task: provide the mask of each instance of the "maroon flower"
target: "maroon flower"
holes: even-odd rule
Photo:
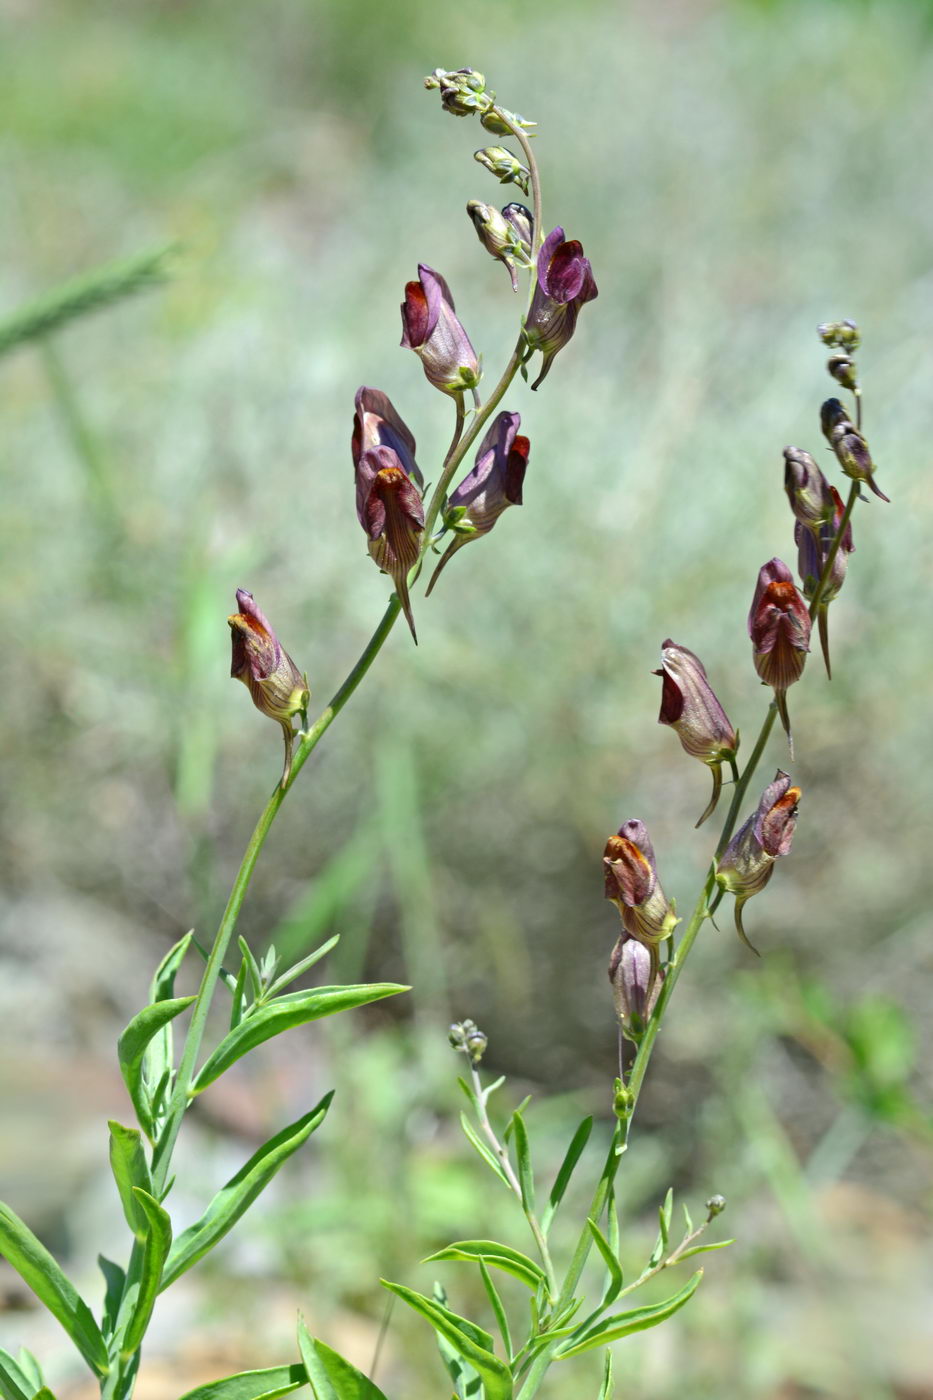
[[[623,925],[629,935],[656,949],[658,943],[671,934],[678,921],[673,907],[664,894],[658,879],[654,851],[644,823],[639,820],[631,820],[623,824],[618,833],[608,838],[603,859],[606,898],[615,903],[621,914]]]
[[[361,456],[365,451],[378,446],[389,446],[397,455],[403,468],[422,489],[423,481],[415,460],[416,443],[413,435],[396,410],[387,395],[376,389],[364,386],[357,391],[351,447],[354,468],[358,469]]]
[[[851,422],[841,402],[835,398],[830,398],[821,407],[821,424],[823,432],[835,454],[840,466],[845,474],[854,480],[866,482],[874,493],[888,504],[889,499],[874,482],[874,464],[866,440]]]
[[[477,452],[473,469],[456,488],[448,500],[444,515],[445,523],[454,535],[434,573],[425,595],[430,594],[441,571],[461,546],[491,531],[502,512],[511,505],[522,505],[522,486],[530,451],[529,439],[516,434],[521,421],[518,412],[500,412],[488,429]]]
[[[418,267],[419,280],[407,282],[401,310],[403,326],[402,347],[412,349],[420,356],[427,379],[442,391],[453,394],[477,386],[480,376],[479,362],[464,328],[456,316],[453,299],[445,279],[432,269],[423,264]]]
[[[840,529],[845,508],[838,491],[830,485],[833,508],[832,520],[822,523],[818,531],[806,530],[798,521],[795,525],[795,540],[798,546],[798,570],[804,594],[808,600],[814,597],[834,540]],[[851,522],[849,522],[842,536],[817,607],[817,620],[822,652],[828,677],[831,679],[831,669],[828,633],[828,605],[838,595],[846,576],[849,553],[854,552]]]
[[[277,721],[282,727],[285,744],[285,764],[282,780],[283,787],[290,772],[292,745],[294,734],[291,721],[295,714],[305,714],[310,696],[307,680],[281,645],[273,629],[249,592],[239,588],[235,595],[240,612],[228,617],[232,643],[231,676],[242,681],[247,687],[255,705],[262,713]]]
[[[368,537],[369,553],[380,569],[391,577],[415,642],[417,638],[411,609],[407,576],[419,560],[424,521],[423,501],[412,475],[406,469],[398,452],[389,445],[379,445],[361,451],[356,461],[356,489],[358,518]]]
[[[636,1043],[640,1039],[660,992],[664,973],[655,969],[651,951],[637,939],[624,933],[619,938],[612,952],[608,969],[616,1010],[623,1032]]]
[[[785,490],[796,520],[806,528],[816,530],[830,518],[833,506],[830,484],[810,454],[800,449],[789,446],[784,449],[785,469]]]
[[[742,908],[747,900],[764,889],[771,877],[775,860],[790,851],[795,828],[801,789],[792,785],[789,775],[778,769],[775,779],[764,791],[756,811],[732,838],[717,866],[715,881],[724,890],[735,895],[735,924],[740,937],[755,952],[745,933],[742,921]]]
[[[590,264],[583,253],[582,245],[576,240],[564,241],[564,229],[557,227],[546,238],[538,255],[536,287],[524,328],[525,342],[531,350],[542,350],[543,358],[540,374],[531,387],[536,390],[547,374],[554,358],[573,336],[580,307],[598,295]]]
[[[809,614],[804,602],[793,583],[790,570],[782,560],[774,558],[760,570],[747,627],[753,644],[755,667],[763,682],[774,689],[777,707],[793,753],[792,737],[786,703],[786,691],[802,674],[809,647],[811,626]]]
[[[662,677],[662,697],[658,723],[667,724],[677,732],[685,752],[710,766],[713,778],[713,793],[709,804],[696,825],[702,825],[715,809],[722,785],[721,764],[734,758],[738,747],[738,736],[709,684],[703,664],[695,654],[667,638],[662,645],[662,670],[653,673]]]

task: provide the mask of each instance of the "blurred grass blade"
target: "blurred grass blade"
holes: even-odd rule
[[[521,1113],[516,1109],[511,1118],[515,1140],[515,1147],[523,1207],[527,1214],[533,1214],[535,1206],[535,1196],[534,1179],[527,1130]]]
[[[386,1400],[384,1394],[375,1384],[337,1353],[323,1343],[311,1337],[303,1320],[299,1317],[298,1332],[298,1344],[305,1370],[316,1400]]]
[[[609,1276],[600,1304],[601,1309],[610,1305],[618,1295],[624,1285],[624,1279],[622,1267],[612,1247],[596,1223],[592,1218],[588,1218],[587,1223],[597,1248],[607,1268]]]
[[[127,1223],[138,1240],[143,1241],[148,1229],[147,1215],[132,1191],[137,1186],[152,1194],[152,1183],[140,1133],[111,1120],[108,1125],[110,1130],[110,1142],[109,1153],[111,1168],[117,1187]]]
[[[331,1090],[314,1109],[284,1129],[262,1146],[216,1195],[201,1218],[178,1236],[170,1252],[163,1274],[161,1288],[166,1288],[217,1244],[237,1222],[290,1156],[300,1148],[325,1117],[333,1096]]]
[[[512,1400],[513,1392],[511,1373],[508,1366],[493,1353],[493,1338],[477,1325],[450,1312],[439,1304],[404,1286],[381,1280],[382,1284],[426,1319],[440,1336],[444,1337],[457,1353],[475,1369],[483,1383],[486,1400]]]
[[[89,1308],[48,1250],[9,1207],[0,1202],[0,1251],[48,1310],[62,1326],[90,1367],[100,1377],[108,1372],[108,1355],[102,1334]]]
[[[639,1331],[653,1327],[669,1318],[689,1301],[699,1284],[703,1271],[699,1270],[679,1292],[661,1303],[631,1310],[602,1320],[597,1326],[575,1340],[572,1336],[558,1347],[555,1353],[555,1360],[563,1360],[583,1353],[594,1348],[603,1346]]]
[[[456,1241],[424,1259],[423,1263],[451,1260],[482,1261],[512,1275],[533,1290],[546,1283],[546,1276],[540,1267],[526,1255],[510,1247],[494,1241],[482,1240]]]
[[[25,1374],[17,1361],[6,1351],[0,1348],[0,1393],[4,1400],[31,1400],[36,1388]]]
[[[593,1126],[593,1116],[584,1118],[575,1132],[556,1177],[550,1194],[548,1203],[542,1215],[541,1224],[543,1232],[547,1233],[570,1182],[574,1170],[588,1142]]]
[[[121,1354],[125,1357],[131,1356],[140,1345],[147,1329],[155,1301],[159,1291],[164,1265],[168,1256],[172,1239],[172,1229],[169,1215],[151,1194],[136,1186],[134,1194],[147,1219],[149,1228],[143,1245],[139,1284],[133,1308],[122,1339]]]
[[[308,1384],[305,1368],[300,1362],[295,1364],[238,1373],[200,1386],[186,1393],[180,1400],[274,1400]]]
[[[261,1007],[229,1032],[210,1056],[197,1076],[192,1087],[192,1094],[200,1093],[240,1058],[267,1040],[292,1028],[410,990],[406,986],[390,983],[377,983],[339,987],[324,987],[283,996]]]
[[[118,1040],[118,1054],[121,1072],[135,1109],[140,1125],[147,1134],[151,1135],[152,1121],[149,1096],[143,1077],[143,1068],[146,1051],[153,1038],[173,1019],[184,1011],[197,999],[193,996],[162,1000],[145,1008],[133,1018]]]
[[[112,262],[71,280],[40,296],[0,322],[0,357],[23,344],[49,335],[90,312],[104,308],[128,296],[165,282],[169,276],[168,261],[178,245],[170,244],[132,257]]]

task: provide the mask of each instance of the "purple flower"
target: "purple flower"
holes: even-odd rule
[[[695,654],[667,638],[662,645],[662,670],[653,673],[662,677],[662,697],[658,723],[667,724],[677,732],[686,753],[699,759],[710,767],[713,777],[713,793],[709,804],[696,825],[701,825],[714,811],[721,789],[721,764],[735,757],[738,746],[738,737],[708,681],[704,666]]]
[[[615,903],[621,915],[624,928],[630,936],[655,948],[660,941],[671,934],[678,921],[673,908],[661,889],[657,873],[654,851],[644,823],[639,820],[629,820],[620,828],[618,834],[609,837],[604,852],[605,897]]]
[[[531,350],[542,350],[543,360],[539,376],[531,387],[535,390],[546,376],[555,356],[573,336],[580,307],[598,295],[590,264],[583,253],[582,245],[576,240],[564,241],[564,229],[557,227],[548,235],[539,252],[537,266],[537,282],[524,329],[525,341]]]
[[[735,924],[740,937],[755,952],[745,933],[742,921],[742,908],[747,900],[764,889],[771,877],[775,860],[789,852],[795,829],[801,789],[792,785],[789,775],[778,769],[775,779],[764,791],[756,811],[731,839],[716,868],[716,882],[724,890],[735,895]]]
[[[529,438],[517,434],[521,420],[518,412],[504,412],[498,414],[487,431],[477,452],[473,469],[456,488],[448,500],[444,514],[445,523],[455,534],[435,571],[426,593],[430,594],[439,575],[455,552],[470,541],[490,532],[502,512],[510,505],[522,505],[522,486],[530,451]]]
[[[358,518],[368,537],[369,553],[380,569],[390,575],[414,639],[417,644],[408,588],[408,575],[419,559],[424,522],[424,509],[419,489],[421,476],[414,462],[414,440],[385,397],[376,391],[362,389],[357,396],[357,407],[352,444],[356,481],[356,502]],[[401,450],[385,441],[366,447],[365,442],[374,432],[401,438]],[[385,400],[380,407],[390,409],[392,414],[383,416],[371,407],[377,400]]]
[[[358,469],[361,456],[366,451],[378,446],[389,446],[396,454],[404,470],[423,488],[423,480],[415,460],[416,443],[413,435],[396,410],[387,395],[376,389],[364,386],[357,391],[351,447],[354,468]]]
[[[795,540],[798,546],[798,571],[806,599],[813,598],[844,514],[844,505],[837,489],[829,486],[834,510],[831,520],[822,524],[818,531],[805,530],[799,521],[795,524]],[[828,633],[828,604],[838,596],[845,579],[849,555],[854,549],[851,523],[848,523],[842,536],[817,607],[817,620],[822,652],[828,677],[832,679]]]
[[[790,569],[781,559],[774,558],[760,569],[748,623],[748,629],[753,645],[755,667],[763,682],[774,689],[777,707],[793,753],[791,730],[786,704],[786,690],[801,677],[809,647],[811,624],[807,607],[793,583]]]
[[[874,493],[888,504],[889,499],[874,482],[874,464],[866,440],[851,422],[841,402],[835,398],[829,398],[821,407],[821,424],[823,432],[835,454],[840,466],[845,474],[854,480],[866,482]]]
[[[310,695],[307,676],[301,673],[278,639],[273,629],[249,592],[239,588],[235,594],[239,612],[228,617],[232,644],[231,676],[242,681],[248,689],[255,705],[264,714],[280,723],[283,731],[286,754],[282,783],[286,783],[290,769],[293,732],[291,721],[293,716],[306,711]]]
[[[789,446],[784,449],[785,469],[784,487],[796,520],[806,528],[815,530],[828,520],[832,512],[833,504],[829,482],[810,454],[800,449]]]
[[[427,379],[444,392],[453,393],[473,388],[478,384],[480,376],[479,362],[466,332],[455,314],[454,302],[445,278],[422,263],[418,269],[419,280],[407,282],[401,310],[403,326],[402,347],[412,349],[420,356]]]
[[[612,952],[608,969],[617,1014],[624,1033],[636,1043],[640,1039],[660,992],[663,973],[654,967],[655,960],[650,949],[624,932],[619,938]]]

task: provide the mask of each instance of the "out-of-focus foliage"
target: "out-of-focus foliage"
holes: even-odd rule
[[[379,1273],[428,1291],[440,1270],[455,1307],[456,1265],[415,1265],[452,1238],[508,1235],[510,1218],[458,1137],[447,1019],[470,1014],[491,1034],[491,1057],[536,1091],[535,1140],[559,1153],[580,1111],[607,1112],[616,1045],[604,968],[616,927],[602,900],[598,858],[606,833],[633,815],[649,822],[666,890],[688,903],[709,862],[708,838],[691,830],[708,778],[656,721],[658,645],[668,635],[699,653],[730,716],[750,740],[764,708],[743,625],[758,567],[775,553],[793,564],[792,519],[781,489],[783,445],[808,448],[832,476],[816,413],[829,392],[816,322],[850,315],[862,326],[866,429],[891,504],[860,509],[848,579],[832,614],[834,681],[813,660],[792,698],[803,806],[794,851],[748,916],[764,965],[752,967],[730,931],[704,930],[655,1061],[627,1169],[623,1221],[639,1258],[659,1195],[725,1193],[738,1246],[714,1259],[703,1289],[674,1323],[619,1345],[618,1390],[630,1397],[719,1396],[920,1396],[932,1280],[924,1260],[930,1131],[919,1067],[930,1063],[929,660],[933,502],[929,480],[933,203],[922,157],[933,122],[933,39],[923,3],[615,4],[520,4],[129,3],[120,7],[2,0],[0,313],[86,267],[174,238],[185,246],[172,287],[73,327],[54,342],[57,366],[24,348],[0,370],[4,622],[2,1026],[17,1055],[3,1058],[2,1194],[78,1255],[99,1212],[106,1147],[100,1108],[120,1103],[112,1044],[166,947],[192,923],[208,938],[249,831],[280,764],[278,740],[229,681],[227,617],[238,584],[256,591],[321,704],[344,675],[381,611],[388,587],[364,557],[352,501],[349,431],[355,387],[378,383],[413,427],[428,480],[450,435],[446,407],[399,343],[398,300],[419,259],[442,270],[491,377],[516,315],[507,279],[478,245],[464,203],[499,189],[471,158],[480,128],[442,116],[419,82],[436,65],[478,64],[507,104],[538,120],[547,220],[583,240],[601,291],[540,393],[510,394],[533,444],[523,508],[454,562],[419,615],[419,651],[400,630],[301,778],[258,868],[243,928],[291,958],[339,931],[327,980],[377,976],[415,982],[414,1026],[393,1024],[401,1006],[299,1033],[306,1059],[268,1058],[268,1075],[203,1097],[204,1140],[190,1149],[207,1198],[229,1172],[217,1125],[258,1141],[338,1084],[329,1119],[249,1243],[224,1256],[231,1275],[160,1323],[165,1356],[199,1325],[160,1394],[175,1396],[201,1377],[278,1361],[275,1339],[292,1336],[296,1293],[322,1335],[365,1367],[379,1326]],[[381,1380],[411,1400],[437,1396],[442,1375],[417,1322],[393,1314]],[[2,1316],[3,1344],[32,1336],[28,1314]]]

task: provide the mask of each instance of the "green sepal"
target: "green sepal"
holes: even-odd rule
[[[638,1331],[645,1330],[665,1321],[689,1301],[698,1286],[703,1274],[699,1269],[679,1292],[661,1303],[631,1310],[605,1319],[576,1340],[572,1336],[559,1346],[554,1354],[555,1360],[564,1360],[597,1347],[602,1347]]]
[[[123,1332],[121,1343],[121,1357],[128,1358],[139,1348],[148,1326],[172,1240],[172,1229],[169,1215],[149,1192],[134,1186],[133,1193],[147,1219],[148,1229],[143,1245],[139,1282],[131,1312]]]
[[[427,1319],[436,1332],[445,1338],[463,1359],[471,1365],[481,1378],[485,1392],[485,1400],[512,1400],[513,1390],[510,1368],[492,1351],[493,1338],[475,1324],[452,1313],[445,1308],[411,1289],[380,1279],[381,1284]]]
[[[424,1259],[423,1263],[451,1260],[459,1260],[475,1262],[483,1261],[512,1275],[533,1290],[546,1283],[546,1276],[540,1267],[526,1255],[512,1248],[494,1241],[480,1240],[467,1240],[454,1242]]]
[[[201,1385],[185,1394],[180,1400],[275,1400],[308,1384],[308,1380],[304,1365],[300,1363],[237,1373],[227,1377]]]
[[[260,1148],[215,1196],[202,1217],[178,1236],[171,1249],[162,1276],[161,1289],[165,1289],[216,1245],[238,1221],[290,1156],[300,1148],[325,1117],[333,1097],[331,1090],[313,1110],[283,1129]]]
[[[110,1367],[103,1335],[89,1308],[48,1250],[9,1207],[0,1202],[0,1251],[67,1333],[91,1369],[99,1376],[105,1375]]]
[[[269,1039],[289,1029],[409,990],[407,986],[391,983],[327,987],[287,994],[256,1009],[228,1033],[209,1057],[197,1076],[190,1092],[193,1096],[203,1091],[241,1057]]]
[[[299,1317],[298,1330],[298,1344],[305,1371],[315,1400],[386,1400],[384,1394],[375,1384],[337,1353],[318,1340],[311,1337],[303,1320]]]
[[[194,996],[161,1000],[146,1007],[133,1018],[120,1037],[118,1043],[118,1054],[121,1072],[135,1109],[139,1123],[149,1137],[152,1131],[151,1100],[144,1081],[143,1070],[147,1048],[162,1029],[196,1000]]]
[[[110,1135],[109,1155],[112,1173],[116,1184],[127,1223],[138,1240],[143,1241],[148,1229],[148,1222],[144,1211],[133,1193],[133,1188],[138,1186],[151,1195],[153,1190],[149,1168],[142,1143],[142,1137],[139,1131],[125,1127],[111,1119],[108,1124]]]

